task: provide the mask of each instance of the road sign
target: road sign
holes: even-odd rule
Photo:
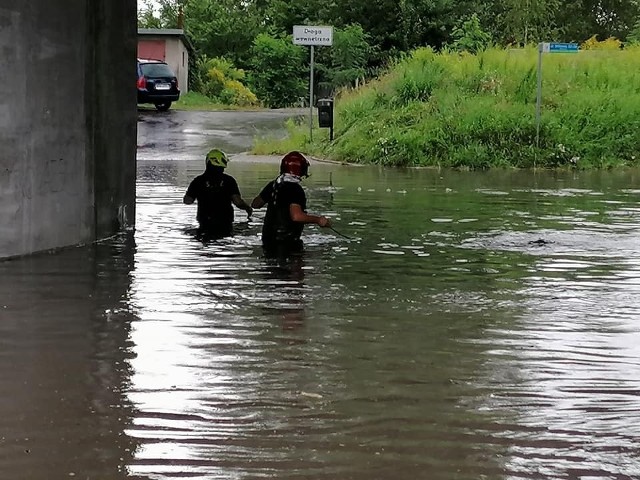
[[[577,43],[553,43],[545,42],[540,44],[542,53],[573,53],[579,51],[579,47]]]
[[[309,117],[310,139],[312,141],[313,127],[313,109],[314,75],[314,46],[331,46],[333,42],[333,26],[321,26],[293,25],[293,43],[299,45],[310,46],[310,71],[309,94]]]
[[[315,46],[331,46],[333,42],[333,27],[329,26],[309,26],[293,25],[293,43],[298,45]]]

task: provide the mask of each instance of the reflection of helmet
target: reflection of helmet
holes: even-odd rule
[[[300,177],[304,177],[308,176],[309,163],[302,153],[296,151],[292,151],[284,156],[281,162],[280,173],[282,174],[286,173]]]
[[[206,164],[207,166],[211,165],[212,166],[226,168],[229,160],[226,154],[222,151],[218,149],[212,149],[207,153],[206,158]]]

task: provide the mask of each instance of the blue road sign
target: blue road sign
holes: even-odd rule
[[[579,48],[577,43],[549,43],[549,52],[554,52],[558,53],[565,52],[578,52]]]

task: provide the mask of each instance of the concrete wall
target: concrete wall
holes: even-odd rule
[[[134,219],[135,191],[136,108],[135,77],[136,29],[136,1],[131,0],[1,0],[0,5],[0,55],[3,61],[0,71],[0,84],[5,92],[0,98],[0,257],[14,256],[91,241],[117,232],[125,215],[130,224]]]
[[[181,94],[188,93],[188,88],[189,57],[188,51],[183,42],[180,38],[168,38],[166,44],[166,61],[174,70],[177,77]]]

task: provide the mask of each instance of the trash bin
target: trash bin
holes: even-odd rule
[[[333,129],[333,108],[334,100],[331,98],[324,98],[322,99],[318,99],[317,104],[318,118],[319,128],[329,128]]]

